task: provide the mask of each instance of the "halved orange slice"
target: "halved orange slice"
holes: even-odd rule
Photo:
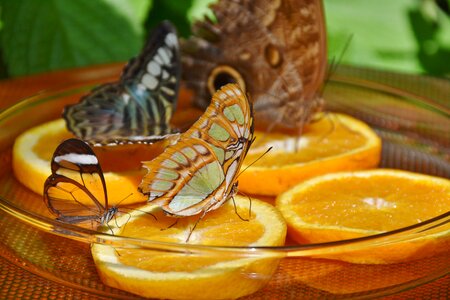
[[[330,113],[322,116],[317,122],[306,125],[300,138],[295,135],[284,133],[266,133],[258,131],[255,132],[256,139],[249,152],[241,169],[243,170],[253,162],[258,161],[242,173],[239,178],[239,186],[241,191],[251,194],[275,196],[306,179],[328,173],[343,171],[366,169],[376,167],[380,161],[381,145],[381,140],[369,126],[359,120],[343,114]],[[271,151],[262,157],[261,156],[269,147],[273,147]]]
[[[16,139],[13,149],[13,168],[15,176],[26,187],[39,194],[43,193],[44,182],[51,173],[50,164],[54,150],[64,140],[74,136],[66,130],[64,119],[59,119],[35,127],[25,132]],[[113,147],[106,147],[94,148],[104,171],[109,203],[113,205],[123,200],[122,204],[126,204],[145,201],[145,197],[136,190],[145,172],[141,169],[141,161],[150,159],[162,151],[162,145],[155,145],[129,145]],[[89,204],[93,203],[88,199],[81,198],[76,200]]]
[[[254,292],[265,284],[277,268],[279,258],[269,256],[251,255],[251,248],[245,253],[239,253],[215,251],[195,252],[183,251],[179,253],[146,249],[121,249],[106,245],[94,244],[92,248],[93,257],[102,280],[107,285],[128,291],[145,297],[179,299],[234,299]],[[286,233],[286,225],[280,213],[272,206],[260,200],[252,199],[250,222],[241,220],[236,213],[231,199],[218,209],[210,212],[201,220],[189,239],[189,244],[250,247],[254,246],[280,246],[284,244]],[[107,230],[112,230],[115,235],[123,235],[165,242],[177,242],[183,244],[198,216],[180,218],[173,227],[174,219],[164,215],[161,210],[153,205],[148,205],[111,221]],[[243,217],[249,217],[249,199],[240,196],[235,197],[238,214]],[[152,213],[156,218],[147,213]]]
[[[287,221],[289,230],[289,236],[300,243],[320,243],[354,238],[382,233],[416,224],[448,212],[450,207],[450,180],[410,172],[386,169],[373,170],[352,172],[344,172],[319,176],[306,181],[278,196],[276,200],[276,206],[281,212]],[[412,241],[401,243],[397,242],[380,247],[370,248],[360,251],[355,248],[352,252],[341,254],[336,253],[333,257],[357,263],[382,263],[395,262],[414,259],[426,255],[432,255],[441,248],[448,251],[448,246],[450,242],[450,224],[443,226],[436,227],[435,231],[429,231]]]
[[[137,191],[137,187],[146,171],[142,169],[141,162],[150,160],[163,151],[166,144],[164,141],[151,145],[123,145],[111,147],[93,147],[94,151],[98,157],[105,176],[109,204],[114,205],[120,203],[124,205],[139,202],[146,201],[146,197]],[[58,119],[32,128],[21,134],[15,141],[13,148],[13,169],[16,179],[28,188],[39,194],[43,193],[44,182],[51,173],[50,165],[53,153],[56,148],[63,140],[75,137],[66,128],[64,119]],[[184,129],[201,115],[201,111],[187,105],[189,94],[183,89],[180,98],[179,109],[175,113],[172,120],[174,127]],[[92,204],[90,199],[79,198],[78,201],[87,204]]]

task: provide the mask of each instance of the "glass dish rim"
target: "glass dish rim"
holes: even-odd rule
[[[26,210],[15,205],[0,195],[0,210],[10,215],[19,221],[27,223],[48,233],[53,234],[87,243],[101,243],[125,248],[130,247],[136,247],[162,250],[163,249],[175,252],[232,252],[242,255],[256,255],[267,254],[289,256],[310,256],[316,254],[323,254],[328,251],[332,252],[350,250],[361,250],[379,245],[390,244],[412,240],[420,233],[450,222],[450,211],[422,222],[390,231],[362,237],[321,243],[278,246],[252,246],[248,247],[224,246],[209,246],[190,244],[174,243],[154,241],[149,239],[142,239],[124,236],[117,236],[107,233],[84,228],[74,225],[61,222]],[[376,91],[392,95],[398,98],[414,98],[414,102],[419,102],[429,109],[450,116],[450,109],[443,106],[425,97],[382,84],[366,80],[361,80],[353,77],[341,76],[335,76],[329,81],[340,84],[344,84]],[[0,123],[8,119],[8,117],[22,110],[63,94],[70,94],[98,85],[91,82],[80,81],[74,83],[42,91],[22,99],[18,102],[0,111]]]

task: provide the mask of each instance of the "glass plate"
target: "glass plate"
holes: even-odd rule
[[[39,276],[93,295],[127,299],[140,298],[132,294],[104,285],[98,275],[90,253],[90,244],[95,243],[142,249],[161,253],[168,252],[195,256],[249,258],[261,259],[269,257],[282,260],[272,277],[242,268],[239,273],[243,280],[255,281],[261,290],[248,297],[335,299],[361,299],[382,296],[412,288],[444,276],[450,272],[450,247],[445,247],[436,255],[416,260],[384,265],[355,264],[324,258],[359,251],[376,251],[397,246],[407,246],[418,238],[446,230],[446,239],[449,246],[450,212],[413,226],[374,236],[322,244],[302,245],[268,248],[211,247],[164,243],[109,235],[58,222],[51,218],[40,196],[28,190],[15,180],[12,171],[12,146],[16,137],[27,129],[50,120],[59,118],[64,106],[78,101],[79,97],[91,89],[94,85],[82,85],[44,93],[31,97],[0,113],[0,147],[2,166],[0,173],[0,253],[6,259]],[[450,111],[428,100],[397,90],[369,82],[360,82],[354,79],[336,77],[328,83],[324,94],[328,110],[344,112],[363,120],[372,126],[383,139],[383,146],[381,167],[401,169],[450,178]],[[111,77],[101,77],[97,82],[107,82]]]

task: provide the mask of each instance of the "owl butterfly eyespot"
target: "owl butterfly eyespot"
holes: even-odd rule
[[[217,21],[208,19],[194,24],[193,29],[194,35],[181,43],[183,72],[182,76],[188,87],[194,90],[196,104],[202,107],[206,107],[212,94],[224,84],[231,82],[240,84],[242,89],[251,95],[254,106],[256,122],[263,125],[274,124],[301,129],[311,118],[314,113],[322,110],[323,102],[320,92],[324,79],[326,68],[326,39],[323,9],[321,0],[223,0],[211,6]]]
[[[79,103],[65,107],[63,114],[67,128],[79,138],[95,146],[111,145],[135,143],[153,143],[177,132],[170,125],[170,121],[177,102],[181,66],[178,40],[176,30],[169,22],[165,21],[158,26],[151,34],[140,55],[130,60],[128,64],[124,69],[119,81],[102,85],[81,99]]]
[[[210,104],[201,117],[185,132],[181,134],[176,144],[167,147],[163,153],[151,161],[143,163],[148,172],[144,177],[139,187],[140,191],[148,196],[149,202],[159,205],[166,214],[170,216],[180,217],[201,214],[199,221],[203,218],[207,212],[217,209],[226,201],[234,196],[237,191],[237,177],[243,161],[253,140],[253,118],[251,105],[242,90],[235,84],[227,84],[214,94]],[[195,224],[191,231],[195,228]]]

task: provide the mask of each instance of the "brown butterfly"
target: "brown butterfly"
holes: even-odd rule
[[[326,41],[323,8],[320,0],[233,0],[229,1],[221,1],[211,7],[216,19],[215,22],[206,16],[205,21],[195,23],[193,27],[194,35],[181,43],[182,55],[183,76],[187,86],[196,92],[196,104],[202,107],[207,107],[212,94],[223,85],[230,82],[239,83],[244,90],[251,95],[254,102],[255,120],[261,124],[269,124],[301,129],[310,119],[312,114],[322,109],[323,103],[320,93],[326,70]]]

